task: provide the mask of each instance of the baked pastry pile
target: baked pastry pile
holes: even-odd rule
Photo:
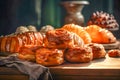
[[[39,32],[36,29],[35,31],[35,27],[29,27],[29,29],[24,27],[19,27],[14,34],[10,35],[2,36],[0,38],[0,52],[18,53],[18,58],[23,59],[21,60],[33,61],[39,64],[46,66],[53,66],[62,64],[65,62],[78,63],[82,63],[89,62],[95,59],[105,58],[106,52],[104,46],[101,44],[99,43],[112,43],[116,41],[116,39],[113,34],[106,30],[100,28],[99,26],[95,25],[88,26],[83,28],[83,27],[73,24],[67,24],[62,27],[57,29],[51,29],[46,31],[47,26],[46,28],[42,30],[43,33]],[[104,38],[104,40],[99,38],[100,37]],[[45,30],[45,32],[43,31],[44,30]],[[105,34],[107,35],[104,35]]]

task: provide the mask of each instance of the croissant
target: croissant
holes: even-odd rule
[[[112,43],[116,42],[116,37],[111,33],[113,32],[108,31],[110,30],[104,29],[96,25],[89,25],[91,26],[87,26],[85,29],[89,34],[91,36],[93,44],[94,43],[104,43],[102,44]]]
[[[73,32],[80,36],[83,40],[85,44],[91,43],[91,41],[92,41],[90,36],[83,28],[83,27],[73,24],[67,24],[63,26],[62,29],[65,29],[71,32]]]

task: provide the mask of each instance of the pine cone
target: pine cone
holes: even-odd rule
[[[112,30],[118,30],[119,28],[119,26],[116,20],[112,14],[108,14],[108,13],[102,11],[100,12],[96,11],[98,12],[93,13],[90,18],[87,24],[88,25],[97,25],[103,28],[105,28],[110,30],[114,29]]]

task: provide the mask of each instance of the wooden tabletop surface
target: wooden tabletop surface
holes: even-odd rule
[[[120,69],[120,57],[115,58],[111,57],[110,58],[107,54],[106,57],[101,59],[96,59],[88,63],[65,63],[61,65],[52,67],[49,68],[53,68],[56,69],[54,68],[59,69]]]

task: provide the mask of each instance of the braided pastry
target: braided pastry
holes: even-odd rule
[[[0,52],[8,52],[12,53],[19,52],[20,48],[26,45],[28,45],[37,46],[35,45],[42,46],[43,44],[43,38],[41,34],[39,33],[41,32],[31,32],[27,31],[29,32],[20,33],[12,35],[4,36],[0,37]]]

